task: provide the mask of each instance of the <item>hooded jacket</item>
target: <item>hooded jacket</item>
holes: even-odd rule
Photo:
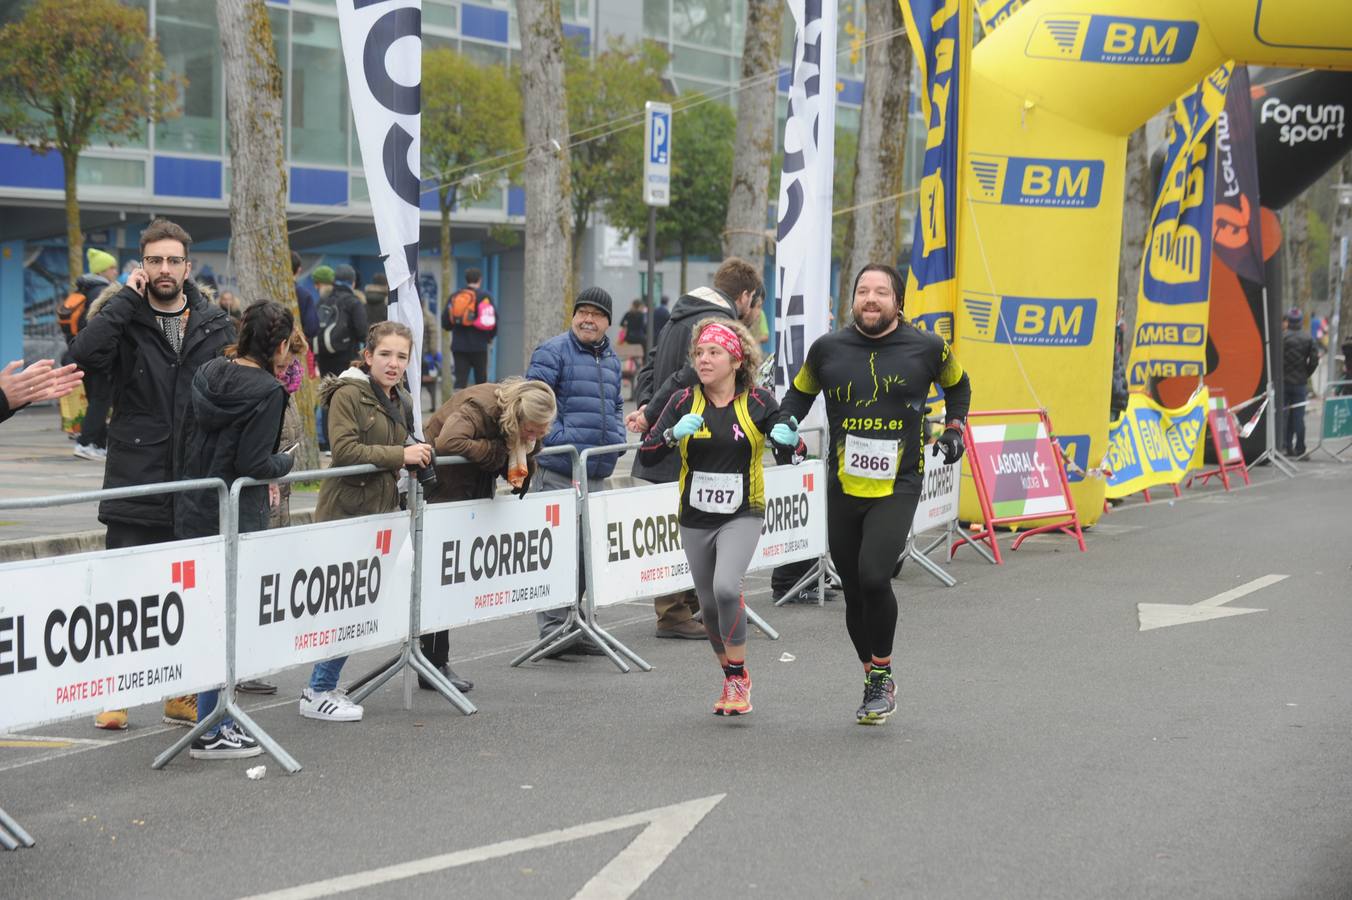
[[[110,285],[91,308],[89,319],[70,346],[71,358],[84,369],[107,372],[112,384],[112,416],[108,429],[107,458],[103,487],[108,488],[173,481],[177,474],[174,436],[180,432],[191,396],[193,378],[198,368],[237,340],[231,318],[190,279],[183,285],[189,312],[180,352],[176,353],[162,331],[147,300],[129,286]],[[170,493],[100,502],[99,521],[165,528],[173,526],[173,498]]]
[[[625,442],[621,366],[607,336],[593,344],[585,344],[570,330],[545,341],[533,352],[525,378],[547,383],[556,395],[558,414],[543,442],[546,447],[574,444],[579,451],[594,447]],[[618,456],[607,454],[588,458],[588,477],[594,479],[606,478],[613,472]],[[540,458],[540,466],[572,478],[571,458],[563,454]]]
[[[409,434],[406,424],[395,419],[381,402],[370,376],[359,367],[349,367],[339,376],[326,378],[320,388],[320,402],[326,408],[332,467],[373,464],[385,471],[323,480],[313,521],[321,522],[394,511],[399,508],[398,475],[403,466],[403,447]],[[405,420],[411,415],[411,400],[401,385],[398,394]]]
[[[501,410],[497,397],[498,384],[490,382],[459,390],[428,419],[424,428],[424,434],[439,456],[463,456],[472,463],[437,467],[438,485],[426,496],[429,503],[491,498],[495,495],[497,478],[505,477],[509,454],[505,436],[499,426]],[[528,479],[536,472],[536,459],[541,446],[539,442],[527,455]]]
[[[287,399],[285,389],[269,371],[217,357],[200,367],[193,378],[191,403],[185,415],[179,453],[181,478],[219,477],[231,485],[238,476],[267,479],[283,476],[291,470],[294,460],[291,454],[277,451]],[[219,501],[215,491],[193,491],[174,495],[174,535],[181,539],[219,534]],[[263,530],[268,527],[269,507],[267,486],[245,486],[240,496],[239,533]]]
[[[689,351],[695,325],[705,318],[737,318],[734,302],[713,287],[701,287],[679,297],[649,360],[638,373],[635,385],[635,399],[638,407],[648,406],[649,425],[654,422],[675,392],[698,383],[698,377],[689,362]],[[681,462],[676,456],[668,456],[657,463],[645,464],[641,458],[634,461],[632,475],[657,483],[676,482]]]

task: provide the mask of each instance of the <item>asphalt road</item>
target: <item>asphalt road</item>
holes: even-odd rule
[[[638,604],[610,608],[601,619],[656,667],[652,673],[619,674],[603,659],[546,662],[514,670],[506,664],[534,633],[524,619],[477,626],[452,635],[456,669],[475,679],[479,714],[466,719],[426,692],[405,712],[397,680],[367,701],[365,722],[343,727],[299,719],[294,705],[304,672],[286,672],[279,698],[247,700],[259,722],[306,766],[289,778],[270,760],[205,763],[181,757],[160,773],[148,765],[179,731],[158,724],[158,709],[134,709],[132,730],[112,738],[79,721],[16,737],[39,746],[0,747],[0,803],[38,838],[37,848],[0,855],[0,897],[240,897],[339,878],[314,896],[342,888],[370,897],[775,896],[1289,898],[1352,896],[1352,770],[1349,761],[1352,466],[1306,463],[1295,481],[1261,470],[1248,490],[1194,489],[1179,503],[1131,501],[1102,520],[1081,555],[1067,538],[1037,537],[997,569],[966,551],[950,567],[961,583],[951,590],[909,565],[897,583],[904,610],[898,644],[900,711],[887,727],[854,725],[862,680],[845,635],[842,605],[770,607],[763,578],[750,582],[752,605],[783,632],[783,640],[752,639],[755,713],[733,721],[709,715],[721,677],[703,643],[655,640],[650,609]],[[1290,576],[1225,604],[1258,612],[1140,632],[1137,603],[1193,604],[1274,573]],[[348,664],[353,676],[382,657],[371,653]],[[248,781],[246,767],[266,762],[266,778]]]

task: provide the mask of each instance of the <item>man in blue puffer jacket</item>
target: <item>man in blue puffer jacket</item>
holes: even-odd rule
[[[611,323],[612,299],[604,289],[593,287],[584,290],[574,301],[571,329],[544,342],[534,352],[525,377],[547,383],[555,393],[558,412],[550,432],[543,441],[546,447],[572,444],[580,452],[589,448],[625,442],[620,362],[605,332]],[[556,490],[573,486],[570,456],[552,455],[538,457],[537,489]],[[618,455],[606,454],[590,458],[587,465],[588,491],[601,490],[601,482],[613,472]],[[564,621],[568,607],[536,614],[542,639]],[[565,648],[564,652],[600,655],[602,651],[585,638]],[[579,595],[586,586],[579,560]]]

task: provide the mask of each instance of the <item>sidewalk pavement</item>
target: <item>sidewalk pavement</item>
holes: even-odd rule
[[[0,427],[0,499],[6,500],[90,491],[102,488],[104,463],[73,456],[74,442],[62,432],[56,404],[24,408]],[[0,563],[103,549],[104,528],[97,518],[97,503],[91,502],[56,507],[0,511]],[[293,524],[309,523],[319,492],[292,490],[291,504]],[[633,453],[622,455],[615,471],[616,487],[628,485]],[[633,408],[632,402],[626,402],[626,413]]]

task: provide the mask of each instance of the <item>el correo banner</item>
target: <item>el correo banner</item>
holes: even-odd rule
[[[1142,261],[1135,335],[1128,365],[1128,384],[1134,389],[1145,389],[1152,379],[1204,375],[1206,368],[1216,166],[1216,124],[1225,106],[1227,88],[1233,67],[1232,61],[1216,69],[1175,102],[1168,132],[1168,144],[1160,187]]]
[[[408,637],[411,590],[412,552],[407,513],[393,513],[239,535],[236,640],[236,675],[241,680],[291,667],[404,641]]]
[[[693,585],[681,540],[679,520],[679,492],[675,483],[593,493],[588,497],[595,604],[601,606],[690,589]],[[798,465],[768,467],[764,470],[766,507],[760,540],[748,570],[764,569],[825,554],[825,467],[819,459]]]
[[[424,511],[421,624],[424,631],[441,630],[529,612],[573,605],[576,599],[578,553],[577,494],[570,489],[508,498],[428,505]]]
[[[1183,407],[1167,409],[1140,393],[1131,393],[1125,414],[1112,424],[1109,436],[1109,448],[1104,464],[1108,469],[1106,496],[1118,499],[1154,486],[1180,483],[1189,471],[1202,465],[1208,404],[1208,392],[1203,388]]]
[[[961,460],[947,466],[937,457],[927,456],[925,460],[924,478],[921,497],[913,520],[912,534],[917,536],[925,532],[944,527],[958,519],[960,485],[962,465]]]
[[[0,581],[5,587],[0,603],[0,731],[153,702],[225,683],[225,599],[224,540],[217,537],[0,565]]]

